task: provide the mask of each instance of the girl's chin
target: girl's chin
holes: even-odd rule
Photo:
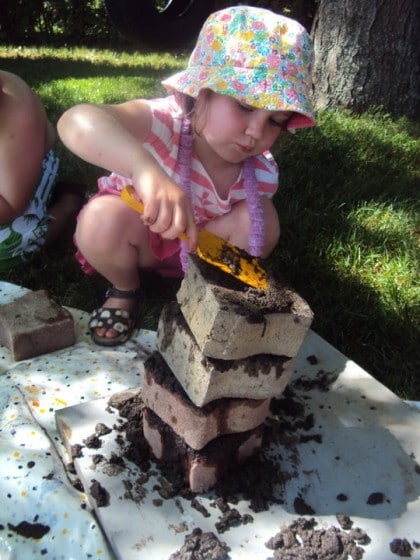
[[[248,150],[245,150],[238,146],[230,150],[226,150],[224,157],[225,160],[228,161],[233,164],[237,164],[242,162],[246,159],[252,155],[252,151]]]
[[[252,155],[252,151],[242,149],[240,146],[235,144],[236,145],[231,145],[224,148],[217,149],[213,148],[212,150],[215,155],[219,158],[226,163],[233,164],[240,164],[246,159]]]

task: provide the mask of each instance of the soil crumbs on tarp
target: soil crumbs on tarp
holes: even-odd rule
[[[225,476],[213,490],[216,497],[212,505],[218,508],[221,514],[214,527],[218,535],[234,527],[254,522],[252,516],[240,514],[234,506],[241,499],[248,500],[250,509],[256,513],[268,510],[273,503],[283,503],[283,497],[279,489],[291,478],[297,475],[297,461],[295,467],[296,473],[283,473],[278,462],[261,453],[248,461],[231,476]],[[316,520],[301,517],[275,535],[266,543],[266,547],[274,552],[271,560],[335,560],[344,559],[361,560],[365,550],[360,546],[370,543],[369,537],[362,529],[351,529],[352,521],[346,516],[337,516],[340,528],[333,526],[326,529],[316,529]],[[302,431],[310,431],[314,428],[313,416],[305,413],[305,407],[291,390],[287,389],[281,398],[273,400],[271,409],[274,419],[268,422],[266,433],[267,443],[275,441],[291,446],[301,441]],[[124,452],[124,458],[132,461],[146,473],[150,468],[151,460],[148,444],[144,439],[142,421],[144,407],[140,391],[126,400],[111,397],[110,407],[118,409],[119,415],[126,420],[117,429],[124,433],[129,445]],[[185,539],[184,545],[171,556],[169,560],[229,560],[228,547],[213,533],[203,533],[201,529],[194,529]],[[203,506],[198,508],[195,494],[191,493],[178,465],[162,465],[161,471],[163,476],[159,480],[161,486],[157,490],[162,498],[167,499],[177,496],[190,500],[192,506],[206,518],[208,513]],[[316,513],[298,497],[295,501],[295,510],[298,515],[308,515]],[[283,420],[275,419],[278,414]]]
[[[248,500],[250,509],[256,514],[267,510],[274,504],[284,504],[283,490],[288,481],[297,476],[299,471],[298,444],[313,439],[322,444],[322,436],[313,432],[315,427],[313,415],[306,412],[304,401],[294,392],[292,387],[288,387],[280,398],[272,400],[270,417],[266,422],[264,449],[268,450],[273,443],[287,447],[291,461],[288,472],[284,471],[276,458],[270,458],[270,453],[260,453],[241,465],[231,476],[225,476],[212,491],[214,499],[209,505],[221,511],[214,531],[220,534],[235,527],[253,522],[253,516],[248,514],[242,515],[234,506],[242,500]],[[352,528],[353,522],[348,516],[337,514],[338,527],[334,525],[320,529],[312,516],[316,514],[300,495],[295,497],[295,512],[299,517],[288,526],[281,529],[264,544],[274,554],[266,560],[357,560],[363,559],[364,547],[370,543],[370,538],[363,529]],[[154,462],[143,434],[143,403],[140,390],[113,395],[108,402],[108,409],[113,412],[118,409],[119,417],[112,430],[117,433],[116,440],[121,450],[118,465],[118,469],[124,469],[124,459],[137,465],[141,471],[139,478],[140,486],[157,472],[152,467]],[[167,560],[230,560],[229,547],[212,532],[204,533],[201,529],[196,528],[185,537],[184,545]],[[163,500],[181,497],[190,501],[192,507],[205,517],[209,516],[207,509],[197,500],[197,496],[190,491],[180,466],[175,464],[160,464],[158,481],[154,487],[161,498],[153,500],[157,507]],[[417,543],[413,543],[413,547],[404,539],[394,539],[389,545],[391,551],[398,556],[408,557]],[[328,390],[328,385],[335,377],[326,375],[323,380],[325,384],[324,390]],[[97,429],[95,435],[100,438],[110,432]],[[134,496],[131,484],[125,497],[129,499]],[[112,457],[108,460],[115,466],[116,457]],[[107,461],[105,457],[100,456],[101,464]],[[100,505],[106,505],[107,501],[105,497]]]
[[[266,543],[266,547],[274,551],[274,555],[268,560],[347,560],[350,556],[351,560],[359,560],[363,558],[364,550],[360,545],[367,545],[370,541],[369,537],[362,529],[354,529],[348,532],[334,526],[324,529],[316,529],[317,524],[315,519],[299,518],[279,532]]]

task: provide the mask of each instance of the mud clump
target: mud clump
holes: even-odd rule
[[[208,532],[204,533],[200,528],[195,528],[190,535],[186,535],[184,543],[180,550],[172,554],[169,558],[169,560],[230,560],[230,557],[228,553],[229,549],[225,543],[219,540],[213,532]]]
[[[299,518],[290,525],[284,528],[266,543],[266,547],[274,551],[274,555],[267,560],[337,560],[350,558],[354,560],[362,560],[365,551],[359,544],[367,544],[371,541],[369,537],[362,529],[356,529],[348,533],[334,526],[324,529],[316,529],[317,522],[313,519]]]
[[[50,531],[50,527],[46,525],[39,523],[31,523],[27,521],[22,521],[17,525],[13,525],[9,523],[8,528],[18,534],[26,538],[41,539],[46,534]]]
[[[94,478],[91,482],[91,485],[89,489],[90,494],[95,501],[98,507],[104,507],[108,506],[110,501],[110,497],[108,491],[97,481]]]
[[[390,542],[389,546],[392,553],[401,557],[410,557],[413,550],[413,548],[407,539],[396,538]]]
[[[369,505],[377,505],[382,504],[385,500],[384,494],[381,492],[374,492],[369,495],[369,496],[366,503]]]

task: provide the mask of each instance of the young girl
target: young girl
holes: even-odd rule
[[[165,276],[181,276],[186,267],[188,251],[195,251],[198,228],[204,227],[233,244],[256,256],[267,257],[278,243],[280,228],[277,213],[270,199],[279,187],[277,165],[268,151],[282,130],[314,126],[314,115],[310,100],[312,49],[308,34],[299,23],[267,10],[245,6],[237,6],[215,12],[205,21],[187,68],[162,82],[170,95],[164,99],[148,100],[137,99],[116,105],[80,105],[67,110],[58,122],[58,130],[62,140],[74,153],[89,162],[112,171],[111,176],[99,178],[99,193],[93,196],[80,213],[75,236],[79,259],[86,272],[98,271],[112,284],[103,306],[94,312],[89,326],[95,343],[111,346],[124,342],[131,336],[135,323],[135,309],[141,283],[141,270],[154,269]],[[140,216],[120,199],[120,190],[127,184],[133,185],[137,195],[144,205],[144,213]],[[188,244],[180,242],[177,235],[186,232]]]

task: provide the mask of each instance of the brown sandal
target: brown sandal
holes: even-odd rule
[[[93,312],[90,320],[88,326],[90,330],[93,341],[98,345],[111,347],[125,343],[131,336],[136,325],[138,315],[136,312],[115,308],[100,307]],[[120,290],[112,286],[105,294],[105,298],[113,297],[123,299],[132,299],[138,302],[141,292],[139,288],[127,291]],[[112,329],[121,334],[111,338],[99,335],[93,330],[98,328]]]

